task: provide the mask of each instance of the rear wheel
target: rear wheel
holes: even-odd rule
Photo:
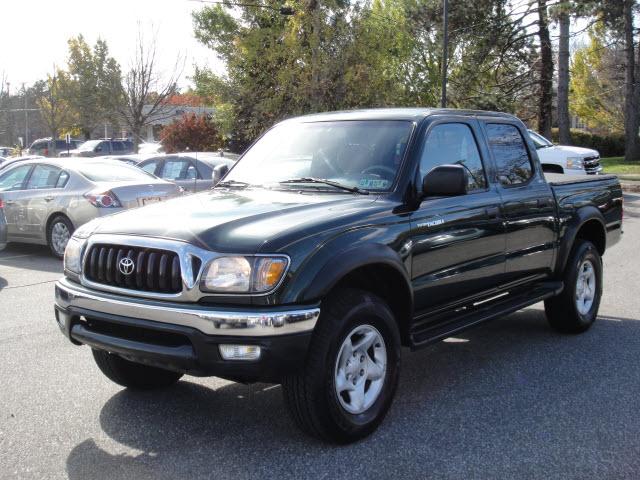
[[[550,325],[555,329],[564,333],[580,333],[586,331],[596,319],[602,294],[602,265],[601,258],[594,244],[586,240],[577,240],[564,273],[564,289],[561,294],[545,301],[545,311]]]
[[[129,361],[119,356],[102,350],[92,349],[93,356],[96,363],[104,375],[114,382],[122,386],[133,389],[144,390],[149,390],[171,386],[178,381],[183,375],[179,373],[145,365]]]
[[[68,218],[62,215],[58,215],[52,219],[48,226],[47,237],[49,247],[54,255],[59,258],[63,258],[67,244],[73,233],[74,229],[72,224]]]
[[[397,386],[400,366],[400,338],[395,318],[386,303],[376,296],[364,291],[348,289],[339,291],[323,302],[323,312],[311,342],[306,362],[302,371],[283,380],[285,402],[294,421],[305,432],[329,441],[341,443],[353,442],[373,432],[382,421],[390,406]]]

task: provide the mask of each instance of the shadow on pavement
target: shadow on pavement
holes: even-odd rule
[[[113,454],[90,438],[75,446],[67,458],[67,472],[71,479],[111,478],[164,479],[208,477],[213,478],[317,477],[328,478],[423,478],[428,475],[440,478],[508,478],[517,477],[556,478],[621,478],[640,469],[640,378],[636,353],[640,348],[640,320],[602,316],[589,332],[575,336],[556,334],[547,327],[542,311],[533,308],[508,316],[417,353],[404,355],[399,390],[389,415],[375,435],[356,444],[340,447],[324,444],[300,434],[290,421],[283,406],[280,386],[229,384],[214,390],[187,380],[159,393],[118,392],[105,403],[99,416],[102,430],[121,447],[141,453]]]
[[[9,244],[0,254],[0,274],[5,267],[13,268],[23,270],[30,270],[42,272],[57,273],[62,273],[63,269],[63,265],[62,261],[51,254],[48,247],[39,245],[19,244]]]

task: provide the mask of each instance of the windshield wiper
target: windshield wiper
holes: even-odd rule
[[[310,183],[323,184],[328,185],[333,187],[351,192],[356,193],[367,195],[370,193],[368,190],[363,189],[353,186],[354,187],[345,185],[326,179],[311,177],[302,177],[298,178],[290,179],[278,182],[281,184],[306,183]]]
[[[246,182],[233,180],[228,180],[224,181],[221,181],[217,183],[214,187],[215,188],[219,187],[234,188],[234,187],[239,188],[245,188],[249,186],[250,184]]]

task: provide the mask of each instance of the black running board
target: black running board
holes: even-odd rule
[[[532,286],[511,291],[505,291],[500,294],[462,306],[454,307],[448,310],[439,309],[432,314],[421,315],[420,319],[414,321],[410,334],[411,348],[417,349],[448,337],[481,323],[511,313],[558,294],[563,290],[563,283],[559,281],[540,283]]]

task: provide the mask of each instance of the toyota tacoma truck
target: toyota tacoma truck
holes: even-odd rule
[[[624,199],[617,177],[544,175],[524,123],[509,114],[441,109],[384,109],[328,113],[294,118],[275,125],[256,141],[213,190],[94,220],[76,230],[65,252],[64,277],[55,284],[55,320],[73,345],[89,345],[98,368],[113,382],[132,389],[166,388],[186,375],[222,377],[233,381],[279,383],[294,422],[305,431],[331,442],[348,443],[370,434],[381,423],[393,400],[400,373],[402,347],[416,350],[475,325],[543,301],[549,325],[560,332],[584,333],[596,319],[603,289],[602,255],[621,238]]]

